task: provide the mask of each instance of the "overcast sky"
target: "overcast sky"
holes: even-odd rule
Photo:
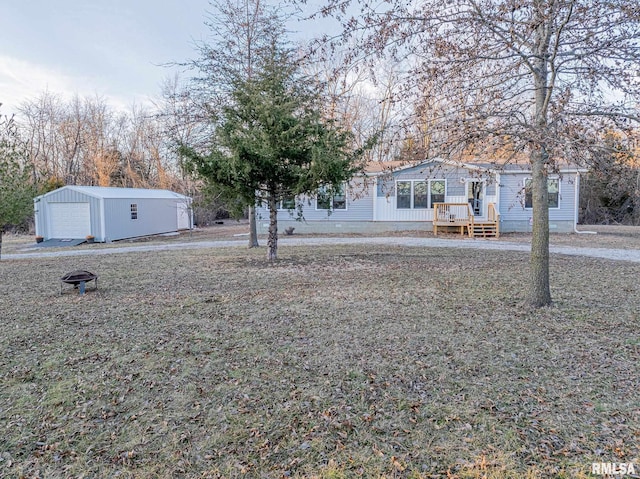
[[[0,90],[1,114],[10,114],[26,99],[38,97],[44,90],[63,95],[99,95],[105,97],[113,106],[128,107],[134,102],[141,104],[159,95],[161,82],[174,71],[159,65],[174,61],[181,61],[198,57],[193,43],[207,38],[207,28],[204,24],[206,11],[210,9],[207,0],[0,0]]]
[[[151,98],[159,96],[162,82],[180,69],[161,65],[197,58],[196,43],[206,41],[210,34],[205,22],[211,9],[208,0],[0,0],[0,101],[3,105],[0,114],[15,113],[17,107],[27,99],[35,99],[45,91],[68,98],[74,94],[104,97],[114,107],[128,109],[133,103],[144,104]],[[298,22],[292,20],[287,27],[301,37],[309,38],[313,36],[308,25],[303,26]],[[322,20],[317,26],[328,24]]]

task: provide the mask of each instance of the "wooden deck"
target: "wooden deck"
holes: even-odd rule
[[[499,216],[493,203],[488,203],[488,214],[486,219],[479,220],[474,217],[471,207],[468,203],[434,203],[433,230],[434,236],[437,236],[439,228],[447,230],[453,228],[463,234],[467,233],[471,237],[499,237]]]

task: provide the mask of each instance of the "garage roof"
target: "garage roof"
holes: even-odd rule
[[[178,193],[166,190],[135,188],[104,187],[92,186],[77,186],[69,185],[48,193],[44,197],[57,191],[65,189],[71,190],[91,196],[101,198],[116,198],[139,199],[185,199],[187,197]]]

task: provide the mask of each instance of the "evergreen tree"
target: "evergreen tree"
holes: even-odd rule
[[[329,194],[336,191],[358,171],[362,150],[352,150],[352,136],[333,121],[324,119],[321,114],[321,99],[316,92],[314,82],[302,75],[299,62],[294,59],[293,52],[276,42],[256,62],[252,76],[234,79],[231,94],[222,109],[210,152],[201,154],[191,147],[184,145],[181,151],[191,162],[195,170],[207,181],[218,186],[231,198],[239,198],[242,205],[266,204],[270,211],[268,246],[268,260],[277,260],[277,212],[279,203],[285,199],[301,195],[314,195],[319,188],[326,188]]]
[[[24,150],[20,141],[14,119],[0,116],[0,257],[2,246],[2,237],[8,228],[21,225],[29,218],[33,211],[33,199],[35,191],[31,183],[29,171],[24,165]]]

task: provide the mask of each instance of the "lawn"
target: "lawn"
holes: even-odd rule
[[[264,261],[264,250],[216,249],[0,261],[0,306],[4,323],[0,337],[0,476],[33,478],[100,477],[143,478],[289,477],[296,478],[509,478],[588,477],[592,462],[640,462],[640,281],[640,264],[572,257],[552,256],[553,307],[535,311],[523,307],[529,255],[521,253],[444,249],[344,246],[340,247],[281,247],[281,260],[272,266]],[[60,294],[59,276],[78,267],[100,274],[99,289],[81,296],[69,288]]]

